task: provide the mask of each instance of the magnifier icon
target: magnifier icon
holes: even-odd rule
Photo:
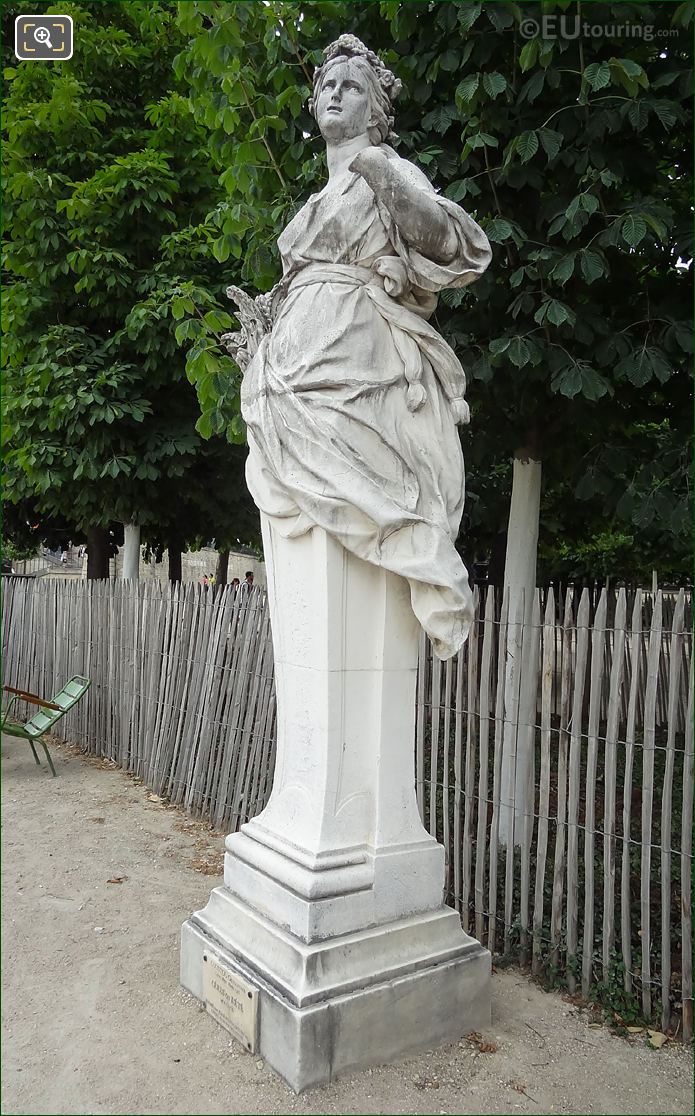
[[[49,49],[53,49],[50,39],[50,31],[45,27],[37,27],[34,32],[34,37],[35,41],[42,45],[46,45]]]

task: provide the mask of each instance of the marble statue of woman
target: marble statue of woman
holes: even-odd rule
[[[295,216],[278,239],[284,277],[271,293],[254,299],[230,287],[243,329],[225,342],[243,370],[242,411],[249,431],[248,486],[261,512],[275,676],[276,744],[272,791],[263,810],[226,838],[224,883],[182,929],[181,981],[224,1022],[216,973],[242,991],[234,1017],[248,1050],[257,1050],[297,1090],[333,1080],[338,1073],[460,1038],[462,1033],[490,1026],[490,953],[462,931],[459,914],[444,903],[445,850],[422,825],[413,775],[420,624],[442,659],[455,655],[465,640],[473,611],[467,573],[454,547],[464,500],[464,470],[457,425],[468,418],[463,370],[451,348],[429,323],[440,290],[472,283],[488,265],[491,251],[484,233],[458,205],[438,195],[423,173],[387,145],[399,81],[353,35],[343,35],[326,50],[326,61],[316,72],[311,107],[327,145],[328,182]],[[247,754],[260,762],[253,725]],[[422,794],[424,771],[415,775]]]
[[[464,643],[472,616],[472,599],[466,570],[454,546],[464,504],[464,465],[456,424],[468,422],[464,372],[453,350],[429,323],[440,289],[464,287],[482,274],[492,257],[485,233],[457,204],[439,195],[423,173],[389,146],[393,100],[401,84],[373,52],[352,35],[343,35],[325,50],[326,61],[316,70],[311,108],[327,146],[328,183],[309,199],[278,238],[284,277],[274,292],[251,303],[232,287],[228,293],[239,301],[243,332],[227,338],[228,347],[245,369],[242,390],[242,413],[248,428],[247,484],[266,521],[284,538],[296,538],[318,526],[353,555],[407,580],[413,610],[441,659],[453,656]]]

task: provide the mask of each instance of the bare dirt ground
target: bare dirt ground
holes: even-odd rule
[[[629,1041],[615,1036],[556,993],[545,993],[518,972],[502,971],[494,977],[493,1026],[483,1040],[497,1049],[483,1053],[469,1040],[346,1078],[296,1097],[260,1058],[245,1053],[178,985],[179,926],[221,880],[223,839],[155,798],[143,786],[103,761],[85,759],[68,747],[51,746],[59,777],[36,767],[26,742],[2,740],[3,858],[2,921],[3,1114],[420,1114],[555,1113],[676,1114],[693,1112],[692,1053],[669,1043],[659,1050],[650,1050],[643,1035]]]

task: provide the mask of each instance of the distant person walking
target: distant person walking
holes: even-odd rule
[[[244,599],[248,598],[254,585],[254,575],[252,571],[247,571],[244,580],[241,584],[241,591]]]

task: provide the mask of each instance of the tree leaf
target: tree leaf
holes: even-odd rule
[[[576,364],[571,364],[563,367],[554,373],[551,379],[551,391],[561,394],[568,398],[572,399],[581,392],[582,380],[581,373]]]
[[[575,252],[564,257],[555,265],[550,273],[550,277],[562,285],[566,283],[572,275],[574,271],[575,261]]]
[[[675,9],[671,17],[671,22],[673,26],[679,26],[685,28],[691,25],[693,14],[692,4],[689,0],[683,0]]]
[[[482,6],[480,3],[464,3],[457,7],[457,16],[460,27],[464,33],[468,32],[481,14]]]
[[[585,210],[587,213],[592,214],[598,210],[599,206],[598,200],[593,194],[587,193],[581,194],[579,199],[581,208]]]
[[[694,345],[693,335],[689,323],[681,322],[674,322],[672,326],[666,331],[666,337],[671,339],[676,348],[682,352],[688,354],[692,354]]]
[[[547,322],[558,326],[567,323],[573,324],[575,317],[574,312],[563,303],[558,300],[551,298],[547,298],[533,316],[538,325]]]
[[[582,273],[587,283],[590,284],[600,277],[605,273],[605,267],[603,259],[599,253],[591,249],[583,249],[580,254],[580,265]]]
[[[609,391],[609,385],[607,380],[598,372],[585,362],[579,362],[582,380],[582,395],[590,400],[594,401],[605,396]]]
[[[629,105],[628,112],[628,118],[633,127],[638,131],[642,131],[646,127],[649,117],[649,107],[644,99],[639,99],[634,101]]]
[[[453,105],[442,105],[438,106],[425,116],[422,121],[422,126],[428,130],[433,129],[440,134],[444,134],[453,123],[459,121],[459,115],[456,109]]]
[[[517,138],[516,149],[521,159],[522,163],[528,162],[538,150],[539,144],[539,140],[536,131],[532,130],[523,133]]]
[[[504,242],[512,236],[512,228],[508,221],[502,218],[493,218],[485,227],[486,234],[491,242],[496,243]]]
[[[548,157],[548,164],[557,156],[562,145],[563,137],[561,133],[552,129],[543,127],[537,131],[542,145]]]
[[[473,98],[478,88],[480,80],[480,75],[477,73],[469,75],[460,82],[455,91],[455,100],[457,107],[468,106]]]
[[[485,90],[491,98],[495,98],[506,90],[507,86],[507,82],[505,77],[497,71],[483,74],[483,86]]]
[[[650,102],[650,106],[653,110],[666,130],[670,130],[676,122],[680,114],[679,107],[672,102],[660,100],[654,100]]]
[[[524,339],[519,336],[515,336],[510,343],[508,351],[509,358],[516,367],[520,368],[529,362],[530,356],[528,345]]]
[[[553,374],[550,389],[571,399],[580,394],[592,401],[599,399],[608,393],[609,385],[605,378],[601,375],[586,362],[580,361],[571,364],[564,365]]]
[[[537,61],[540,45],[539,39],[537,37],[529,40],[522,49],[519,56],[519,64],[522,72],[526,72]]]
[[[486,5],[486,13],[490,21],[496,30],[503,30],[512,26],[514,17],[511,4],[503,3],[499,3],[493,6]]]
[[[502,337],[490,341],[488,347],[491,355],[498,355],[506,351],[511,342],[511,337]]]
[[[665,224],[658,218],[652,214],[644,212],[641,215],[646,223],[653,231],[660,242],[665,243],[667,242],[668,234]]]
[[[610,58],[609,63],[612,79],[620,83],[626,90],[631,97],[636,97],[640,87],[647,89],[649,84],[647,76],[642,67],[631,59],[621,58]]]
[[[213,252],[216,259],[220,262],[224,262],[229,258],[230,252],[230,238],[226,236],[222,236],[213,243]]]
[[[656,378],[659,382],[664,383],[670,378],[674,371],[661,350],[644,346],[636,349],[631,352],[618,363],[615,369],[615,374],[618,379],[626,379],[636,387],[641,387],[648,383],[652,378]]]
[[[529,103],[533,103],[542,91],[545,82],[546,74],[544,70],[538,69],[532,76],[523,87],[518,98],[519,102],[527,101]]]
[[[584,71],[583,76],[593,91],[596,91],[606,87],[610,83],[611,77],[611,71],[609,63],[604,61],[597,63],[593,63],[587,66]]]
[[[628,214],[623,220],[621,228],[621,233],[624,240],[632,247],[636,247],[644,238],[646,234],[647,228],[645,221],[640,216],[633,214]]]
[[[555,217],[548,228],[548,235],[553,236],[558,232],[567,224],[567,217],[565,213],[562,213]]]

